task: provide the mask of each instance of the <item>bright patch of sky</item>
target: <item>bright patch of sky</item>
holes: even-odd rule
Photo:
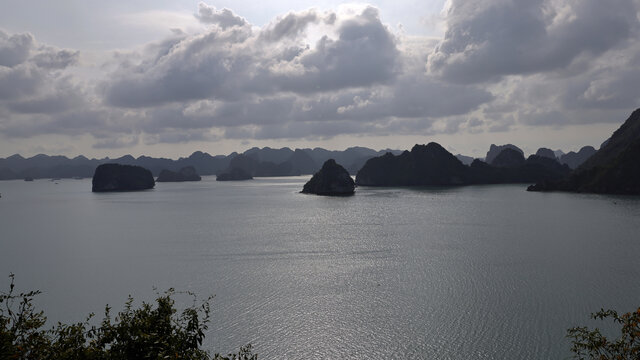
[[[11,32],[32,32],[40,41],[56,46],[87,50],[101,50],[124,49],[155,41],[167,35],[171,29],[178,28],[188,32],[202,31],[203,27],[194,16],[199,1],[187,0],[138,0],[134,1],[72,0],[55,1],[45,0],[2,0],[2,7],[9,11],[0,11],[0,27]],[[438,37],[443,35],[442,20],[440,16],[445,0],[420,1],[410,0],[382,0],[366,2],[380,9],[384,21],[393,27],[401,27],[408,35]],[[301,11],[312,8],[321,10],[336,9],[347,4],[340,1],[310,1],[306,0],[270,1],[225,0],[207,2],[219,9],[226,8],[231,9],[255,26],[264,26],[278,16],[293,11]]]

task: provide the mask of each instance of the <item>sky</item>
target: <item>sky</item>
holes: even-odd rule
[[[99,157],[129,154],[178,158],[199,150],[219,155],[254,147],[321,147],[340,150],[354,145],[375,148],[409,149],[415,144],[436,141],[455,154],[483,157],[491,144],[516,144],[529,154],[541,147],[574,151],[585,145],[599,146],[640,104],[640,0],[405,0],[346,3],[334,1],[190,1],[0,0],[0,156],[47,154]]]

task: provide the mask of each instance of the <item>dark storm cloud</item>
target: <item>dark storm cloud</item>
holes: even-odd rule
[[[636,39],[638,35],[637,3],[633,0],[592,0],[570,1],[520,0],[493,0],[480,2],[467,0],[453,0],[447,18],[448,27],[445,37],[429,56],[428,63],[429,70],[440,75],[446,80],[461,83],[474,83],[499,80],[506,75],[530,74],[549,71],[567,66],[584,53],[593,58],[631,39]]]

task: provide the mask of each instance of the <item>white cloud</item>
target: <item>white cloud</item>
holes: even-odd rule
[[[202,2],[198,3],[198,13],[194,16],[201,22],[207,24],[213,24],[225,29],[236,26],[242,27],[248,24],[244,18],[236,15],[229,9],[224,8],[219,10],[214,7]]]
[[[529,74],[551,71],[568,66],[581,55],[586,54],[594,58],[622,44],[627,40],[637,38],[639,25],[637,14],[637,6],[634,0],[612,0],[608,1],[592,0],[569,1],[537,0],[491,0],[480,2],[469,0],[452,0],[447,19],[448,28],[445,37],[429,56],[428,65],[430,71],[440,75],[447,80],[459,83],[474,83],[501,80],[503,76]]]
[[[34,46],[34,39],[32,35],[27,33],[9,35],[0,30],[0,66],[7,67],[11,67],[23,63],[29,56],[31,51]]]
[[[492,0],[484,2],[452,0],[442,15],[448,29],[443,39],[409,36],[388,26],[377,8],[365,5],[344,5],[329,11],[313,9],[286,13],[258,28],[229,9],[218,9],[202,2],[188,19],[169,12],[141,12],[122,19],[149,27],[190,27],[198,31],[175,30],[163,39],[136,49],[109,53],[94,76],[86,77],[87,66],[80,51],[39,44],[33,35],[0,33],[0,134],[6,137],[27,138],[49,134],[94,137],[94,147],[101,149],[235,139],[327,139],[342,135],[361,136],[507,133],[521,128],[617,122],[640,103],[636,85],[640,79],[640,46],[635,39],[638,33],[637,1],[612,0],[606,4],[595,0]]]

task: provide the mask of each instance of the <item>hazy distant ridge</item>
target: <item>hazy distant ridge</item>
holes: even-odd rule
[[[28,177],[36,179],[41,178],[58,178],[91,177],[98,165],[106,163],[115,163],[141,166],[150,170],[156,177],[163,169],[175,171],[187,166],[193,166],[200,175],[213,175],[221,173],[228,169],[230,162],[240,154],[234,152],[228,155],[218,155],[214,156],[200,151],[196,151],[188,157],[176,159],[158,158],[143,156],[135,158],[129,154],[118,158],[89,159],[83,156],[79,156],[71,159],[64,156],[51,156],[40,154],[29,158],[25,158],[17,154],[4,158],[0,158],[0,180],[21,179]],[[382,155],[387,152],[399,154],[400,150],[383,150],[379,151],[362,147],[352,147],[342,151],[328,150],[321,148],[293,150],[287,147],[279,149],[266,148],[252,148],[241,154],[250,159],[253,168],[248,168],[249,172],[258,176],[280,176],[310,174],[316,172],[325,161],[332,158],[345,167],[351,174],[355,174],[364,164],[370,158]]]

